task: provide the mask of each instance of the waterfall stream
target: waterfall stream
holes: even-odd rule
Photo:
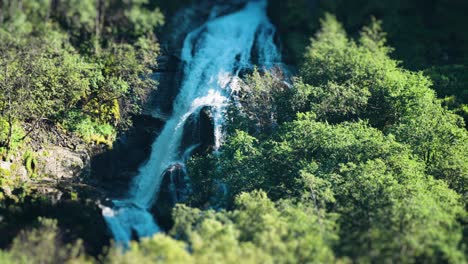
[[[233,13],[221,16],[212,15],[205,24],[189,33],[185,39],[181,55],[184,68],[184,75],[180,91],[174,103],[172,114],[168,119],[163,129],[152,145],[152,149],[149,159],[140,167],[138,175],[134,179],[126,198],[119,200],[113,200],[113,208],[103,207],[103,215],[116,242],[125,244],[132,239],[132,234],[142,237],[150,236],[160,230],[149,210],[157,198],[164,172],[174,164],[183,164],[194,148],[190,147],[183,147],[181,143],[184,132],[184,123],[192,116],[198,117],[202,108],[211,107],[215,133],[215,149],[219,148],[222,142],[222,131],[224,111],[229,99],[231,91],[235,89],[238,84],[238,75],[242,70],[254,68],[252,54],[255,54],[255,62],[261,67],[270,67],[279,60],[279,54],[273,40],[275,31],[266,14],[266,0],[251,0],[242,9]]]

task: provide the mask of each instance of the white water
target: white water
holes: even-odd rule
[[[185,66],[184,71],[185,76],[178,96],[175,101],[172,115],[167,121],[161,133],[152,145],[152,151],[149,159],[140,169],[132,184],[126,199],[113,201],[113,208],[103,207],[103,214],[116,242],[127,244],[132,238],[132,232],[141,237],[151,236],[160,230],[149,211],[158,195],[164,172],[173,165],[178,163],[184,164],[184,156],[189,156],[193,148],[181,149],[181,143],[185,123],[190,116],[194,115],[198,116],[202,107],[211,106],[215,127],[215,149],[219,148],[222,142],[222,129],[224,112],[231,90],[235,89],[238,81],[238,75],[241,70],[253,67],[251,60],[252,51],[258,54],[258,60],[262,67],[270,67],[280,59],[273,40],[274,30],[266,15],[266,0],[252,0],[242,9],[234,13],[220,17],[213,17],[201,27],[188,34],[185,40],[181,56]]]

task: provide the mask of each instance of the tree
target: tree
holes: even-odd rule
[[[0,112],[8,124],[9,129],[8,136],[3,144],[7,149],[11,149],[13,126],[16,121],[23,122],[27,121],[32,124],[26,132],[25,138],[36,128],[38,123],[45,119],[58,120],[63,117],[65,113],[75,106],[89,88],[89,81],[87,77],[90,65],[83,61],[63,39],[63,35],[52,32],[43,38],[35,38],[15,39],[12,34],[2,31],[0,35],[1,42],[5,44],[0,47],[0,64],[1,68],[0,79]]]
[[[84,256],[84,252],[81,240],[75,243],[66,245],[62,244],[57,222],[51,219],[39,218],[38,221],[39,224],[37,228],[26,231],[22,231],[14,240],[10,249],[5,252],[0,252],[0,260],[7,262],[4,263],[31,263],[36,264],[51,263],[93,263]]]
[[[240,113],[237,115],[244,115],[248,119],[250,124],[248,128],[249,130],[258,135],[266,132],[271,133],[277,125],[278,119],[278,111],[277,102],[288,86],[282,81],[282,74],[280,69],[275,69],[270,72],[268,70],[261,74],[256,67],[252,74],[246,76],[245,81],[242,85],[238,95],[238,99],[240,104]]]
[[[255,150],[257,154],[253,155],[243,151],[249,144],[234,145],[228,141],[226,151],[236,153],[220,163],[220,174],[233,194],[258,188],[264,188],[276,199],[307,197],[307,203],[317,212],[322,210],[340,215],[337,221],[340,227],[337,255],[348,256],[357,261],[381,261],[389,260],[403,262],[412,262],[418,259],[430,260],[435,259],[457,262],[463,260],[463,254],[459,247],[462,229],[458,219],[464,215],[463,205],[458,194],[448,188],[446,183],[434,179],[425,173],[425,164],[414,157],[408,145],[398,143],[392,135],[386,136],[379,130],[369,127],[365,122],[345,123],[334,125],[318,122],[312,114],[303,114],[298,116],[298,120],[285,124],[279,135],[279,141],[260,144]],[[247,234],[256,233],[249,228],[257,228],[252,223],[253,216],[246,216]],[[241,156],[241,162],[237,162],[236,155]],[[271,211],[257,208],[257,212]]]
[[[435,66],[425,70],[425,73],[434,81],[433,87],[437,93],[438,97],[443,99],[443,104],[456,113],[464,118],[465,124],[465,128],[468,128],[468,90],[464,88],[468,82],[467,66],[463,65],[450,65],[446,66]]]
[[[133,3],[121,3],[109,8],[110,1],[43,1],[21,1],[16,4],[12,1],[1,2],[9,9],[2,10],[4,24],[0,28],[0,39],[2,43],[0,50],[0,112],[2,122],[6,122],[7,126],[0,141],[3,148],[10,149],[16,129],[15,125],[25,127],[24,140],[46,119],[79,134],[88,141],[106,142],[110,145],[116,133],[116,128],[125,129],[130,125],[131,115],[138,114],[149,93],[155,88],[156,83],[150,76],[157,66],[156,59],[159,53],[159,47],[153,29],[163,23],[162,14],[156,9],[152,12],[148,11],[147,1],[137,1]],[[125,35],[120,31],[113,32],[110,28],[118,25],[127,29],[136,23],[129,12],[136,8],[147,16],[151,16],[150,23],[140,32]],[[87,49],[86,45],[98,39],[95,49],[100,51],[94,54]],[[99,39],[98,33],[93,33],[96,28],[100,33],[104,30],[107,38],[105,42]],[[60,30],[65,29],[68,35]]]
[[[303,97],[308,99],[296,100],[300,103],[291,104],[293,111],[313,111],[320,120],[335,123],[346,121],[368,120],[370,125],[379,129],[388,134],[395,134],[397,141],[410,145],[414,153],[427,163],[430,174],[445,180],[456,190],[466,196],[465,183],[467,176],[465,156],[459,153],[468,151],[466,140],[467,134],[462,120],[451,112],[443,108],[430,88],[432,84],[428,78],[420,73],[414,73],[400,68],[397,61],[391,59],[388,54],[393,50],[385,45],[386,41],[380,22],[373,20],[371,25],[363,28],[358,42],[348,39],[342,27],[333,16],[327,15],[322,22],[322,29],[311,42],[307,50],[301,73],[302,80],[297,81],[289,97],[292,100]]]
[[[115,264],[124,264],[139,263],[143,264],[160,263],[175,263],[173,264],[194,263],[193,258],[185,249],[186,245],[184,242],[178,241],[162,234],[158,234],[150,238],[143,239],[140,243],[132,242],[128,250],[123,252],[121,248],[115,247],[110,249],[103,261],[104,263]]]
[[[187,240],[196,262],[204,263],[213,261],[221,263],[236,263],[241,259],[247,263],[279,263],[318,263],[331,262],[335,260],[331,247],[336,238],[333,219],[326,219],[325,215],[318,216],[315,210],[305,204],[286,201],[275,203],[268,199],[265,193],[260,191],[240,194],[236,199],[234,210],[229,212],[202,211],[181,206],[177,207],[174,213],[176,222],[171,232],[175,237]]]

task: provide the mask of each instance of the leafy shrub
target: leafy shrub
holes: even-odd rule
[[[51,263],[93,263],[86,260],[83,256],[83,249],[81,241],[77,241],[76,243],[64,245],[61,242],[61,238],[56,220],[42,218],[38,219],[39,224],[37,228],[31,230],[23,231],[15,238],[9,251],[4,252],[0,251],[0,263],[30,263],[34,264]]]
[[[112,125],[105,123],[100,123],[92,120],[91,117],[84,114],[80,112],[72,111],[68,115],[63,124],[66,129],[77,134],[82,138],[88,143],[103,144],[110,146],[115,138],[116,134],[116,130]]]
[[[12,182],[10,178],[11,174],[12,173],[8,170],[0,168],[0,189],[2,189],[11,185],[12,185]],[[0,190],[0,202],[4,197],[4,196],[2,192]],[[2,259],[0,254],[0,260]],[[0,261],[0,263],[4,263],[2,262]]]
[[[10,146],[11,150],[15,150],[19,148],[21,146],[23,137],[24,137],[25,133],[24,131],[19,124],[20,123],[15,122],[13,123],[12,130],[11,138],[9,140],[9,132],[10,126],[6,119],[1,116],[0,117],[0,157],[6,155],[7,142],[10,140]]]

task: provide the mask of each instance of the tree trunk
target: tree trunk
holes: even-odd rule
[[[103,8],[103,4],[102,4],[101,0],[96,0],[96,4],[95,8],[96,8],[95,28],[95,33],[94,48],[95,54],[99,54],[100,52],[100,44],[101,24],[101,20],[102,12],[101,8]]]
[[[18,2],[18,9],[23,13],[24,13],[23,6],[23,1],[21,0],[19,1]]]
[[[47,23],[50,17],[51,13],[52,5],[53,5],[53,1],[50,1],[49,6],[48,4],[46,15],[44,19],[45,21],[45,23]]]
[[[0,24],[3,24],[3,22],[5,18],[5,13],[4,15],[5,10],[7,10],[6,4],[7,5],[5,0],[1,0],[0,3]]]
[[[7,139],[5,146],[6,144],[6,151],[7,157],[11,149],[12,136],[13,132],[13,124],[12,120],[11,115],[8,115],[8,120],[7,120],[9,127]]]
[[[8,64],[6,64],[5,67],[5,74],[4,85],[6,90],[7,88],[8,93],[7,98],[8,96],[8,101],[6,102],[7,106],[4,108],[8,108],[7,113],[8,119],[7,117],[8,126],[9,126],[7,138],[5,146],[6,146],[6,151],[7,157],[9,153],[11,148],[11,140],[13,132],[13,123],[11,114],[12,108],[11,88],[12,87],[6,88],[7,84],[6,78],[7,80],[8,76]]]

